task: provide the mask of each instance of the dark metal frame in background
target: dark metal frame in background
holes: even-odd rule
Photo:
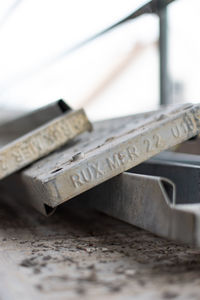
[[[160,104],[163,105],[168,104],[170,101],[169,85],[168,68],[168,30],[167,5],[163,5],[163,0],[160,0],[158,16],[159,16],[159,57],[160,63],[159,61],[160,69]]]
[[[112,30],[125,23],[133,20],[145,14],[154,14],[158,15],[159,19],[159,40],[160,74],[160,104],[164,105],[170,103],[170,88],[168,72],[168,50],[167,52],[168,44],[168,38],[167,29],[168,25],[167,18],[167,6],[176,0],[152,0],[135,10],[130,14],[124,18],[115,23],[101,31],[76,44],[69,48],[62,51],[56,55],[45,61],[37,67],[31,71],[21,76],[22,80],[34,75],[39,72],[43,69],[45,69],[55,63],[64,58],[68,55],[78,50],[89,43]],[[16,8],[17,4],[21,3],[21,0],[17,0],[15,6],[10,9],[11,12],[9,14],[13,12],[14,8]],[[15,82],[10,84],[12,87]]]
[[[159,19],[159,40],[160,74],[160,104],[163,105],[170,103],[170,96],[169,89],[170,87],[168,73],[168,50],[167,52],[168,44],[168,37],[167,6],[176,0],[151,0],[130,14],[126,17],[113,24],[105,29],[95,34],[75,45],[70,48],[63,51],[58,54],[45,64],[46,66],[55,62],[63,58],[73,52],[79,49],[89,43],[119,26],[127,22],[137,18],[145,14],[154,14],[158,15]]]
[[[160,104],[165,105],[170,103],[170,97],[169,88],[170,88],[168,72],[168,50],[167,52],[168,44],[168,31],[167,10],[167,6],[176,0],[151,0],[139,8],[123,19],[122,19],[103,30],[90,37],[85,40],[62,52],[51,60],[47,64],[61,59],[67,55],[75,51],[103,35],[109,32],[119,26],[127,22],[137,18],[145,14],[154,14],[158,15],[159,19],[159,43],[160,77]]]

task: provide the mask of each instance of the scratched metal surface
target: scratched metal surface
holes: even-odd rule
[[[171,147],[199,133],[200,125],[199,119],[200,105],[183,105],[178,107],[166,108],[152,115],[141,115],[137,119],[133,116],[113,120],[109,120],[95,123],[93,132],[89,134],[85,133],[82,137],[75,140],[69,145],[56,153],[45,158],[23,171],[20,175],[22,185],[28,190],[32,204],[40,210],[39,206],[43,203],[51,207],[55,207],[67,200],[130,168],[138,164],[163,150]]]
[[[0,179],[1,179],[22,168],[44,156],[56,149],[83,132],[91,129],[91,125],[82,109],[77,111],[73,111],[66,113],[60,113],[61,115],[46,123],[44,123],[43,119],[38,118],[33,120],[33,124],[29,120],[28,124],[19,120],[11,122],[6,126],[1,124],[0,132],[3,142],[5,135],[9,138],[15,136],[17,138],[0,148]],[[14,128],[16,127],[20,129],[21,125],[21,131],[23,135],[19,137],[19,131]],[[41,126],[36,126],[35,130],[32,125],[41,124]],[[24,134],[28,128],[33,130]],[[13,135],[9,132],[12,128]],[[47,112],[46,118],[47,120],[49,116]],[[8,131],[5,130],[7,126]],[[39,116],[40,112],[38,112]]]

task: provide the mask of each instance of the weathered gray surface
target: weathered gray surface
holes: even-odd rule
[[[157,172],[156,163],[155,161],[155,173],[153,163],[149,163],[151,169],[147,168],[148,163],[142,164],[135,168],[130,172],[125,172],[85,193],[82,196],[82,202],[88,204],[92,207],[97,209],[111,216],[127,222],[128,223],[134,225],[165,238],[179,242],[192,245],[196,247],[200,247],[200,200],[194,205],[188,198],[188,202],[180,205],[181,202],[179,198],[179,204],[174,204],[176,200],[175,191],[175,185],[169,180],[162,177],[150,176],[144,174],[164,176],[162,173]],[[192,186],[187,193],[192,195],[193,191]],[[194,181],[198,187],[200,181]],[[175,175],[177,172],[177,168],[174,168]],[[131,172],[140,173],[144,175],[139,175]],[[177,189],[182,188],[180,183]],[[186,193],[185,187],[182,187]],[[195,195],[198,194],[194,190]],[[196,203],[199,198],[199,193]],[[184,186],[185,182],[181,185]],[[160,167],[158,170],[162,170]]]
[[[55,214],[49,218],[44,217],[36,213],[32,209],[20,206],[15,200],[3,195],[1,190],[0,209],[0,298],[4,300],[22,300],[49,299],[53,300],[80,299],[117,299],[123,300],[136,299],[140,300],[171,299],[199,299],[200,287],[200,251],[172,243],[130,225],[91,211],[85,211],[81,208],[68,206],[72,201],[68,202],[57,210]]]
[[[131,171],[132,172],[139,174],[155,176],[159,176],[167,178],[173,182],[176,186],[176,204],[185,204],[200,203],[200,192],[199,188],[200,176],[200,165],[196,164],[189,164],[186,162],[182,163],[173,161],[163,161],[153,158],[133,168]]]
[[[200,128],[199,115],[199,106],[188,105],[184,105],[174,108],[169,108],[150,115],[140,117],[132,116],[125,118],[104,121],[95,123],[93,132],[89,134],[84,134],[80,139],[76,139],[72,144],[60,151],[43,159],[21,173],[22,186],[25,186],[29,192],[29,199],[39,210],[43,211],[41,205],[45,204],[51,207],[55,207],[67,200],[97,185],[138,164],[163,150],[171,147],[197,134]]]
[[[160,153],[159,154],[152,158],[152,160],[161,161],[176,162],[176,163],[192,165],[200,165],[200,155],[187,153],[183,153],[172,151],[164,151]]]
[[[83,132],[91,129],[91,125],[88,120],[83,110],[77,110],[79,111],[74,111],[63,114],[46,123],[43,123],[43,119],[39,117],[37,121],[35,117],[32,123],[28,118],[24,117],[22,123],[20,119],[12,124],[2,125],[0,128],[1,137],[8,136],[9,140],[11,135],[10,131],[13,129],[13,135],[17,136],[17,138],[0,148],[0,179],[1,179],[20,169],[53,151],[78,135]],[[44,124],[25,134],[26,130],[37,124]],[[38,113],[40,117],[40,111],[32,115],[36,117]],[[22,132],[22,136],[18,138],[19,132]],[[49,115],[48,113],[44,119],[48,119]],[[41,111],[41,115],[45,114],[45,110],[43,113]],[[7,132],[5,127],[9,130]],[[57,114],[56,110],[55,114]]]

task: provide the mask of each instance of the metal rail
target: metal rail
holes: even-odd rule
[[[159,49],[160,69],[160,103],[161,105],[165,105],[169,103],[170,102],[169,95],[169,88],[168,67],[168,29],[167,6],[163,4],[164,0],[160,0],[159,5],[159,9],[158,13],[159,19]]]

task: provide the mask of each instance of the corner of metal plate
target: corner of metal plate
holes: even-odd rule
[[[63,99],[59,99],[57,102],[58,105],[62,112],[64,113],[72,110],[72,109]]]
[[[56,208],[54,208],[46,204],[43,205],[44,209],[42,213],[46,216],[49,217],[49,216],[53,215],[56,210]]]

